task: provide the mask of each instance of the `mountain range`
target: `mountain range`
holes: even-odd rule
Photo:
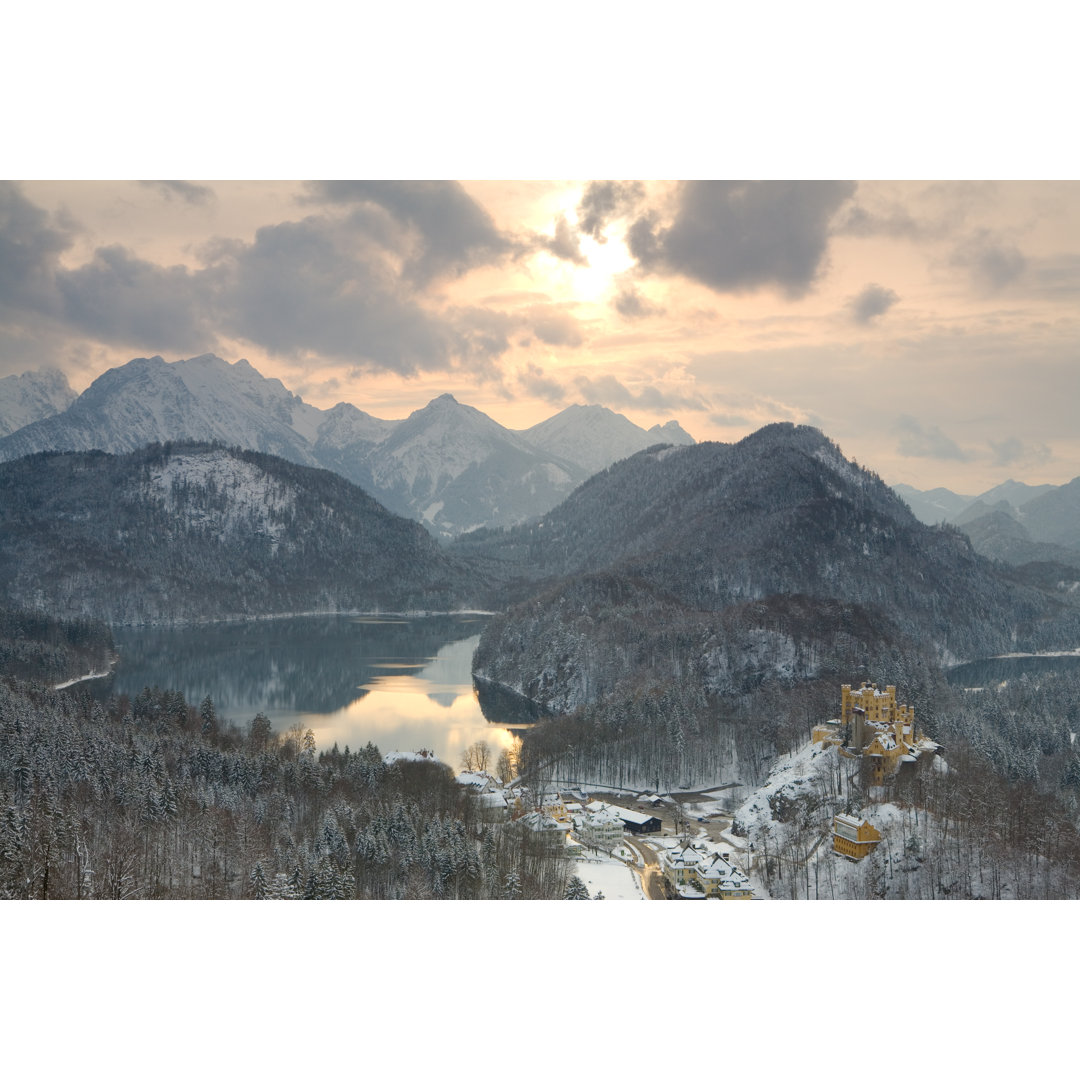
[[[761,645],[770,660],[756,670],[803,676],[841,653],[844,635],[885,647],[902,643],[942,664],[1019,648],[1073,645],[1080,636],[1080,612],[1063,596],[1015,580],[973,550],[968,538],[953,526],[925,526],[887,485],[846,458],[819,430],[775,423],[732,445],[712,443],[644,451],[592,477],[560,505],[536,522],[463,536],[448,550],[474,560],[507,595],[524,601],[491,622],[477,652],[477,673],[547,704],[579,703],[613,685],[612,670],[631,680],[650,669],[665,675],[712,669],[718,686]],[[831,608],[847,612],[828,638],[823,628],[837,621],[806,614]],[[724,656],[709,658],[709,638],[726,641]],[[591,688],[567,699],[566,680]],[[721,633],[715,615],[729,619]]]
[[[1063,485],[1031,485],[1009,480],[978,496],[959,495],[943,488],[925,492],[901,484],[894,488],[923,522],[952,522],[966,533],[979,553],[1015,566],[1040,561],[1080,567],[1080,481],[1079,477]]]
[[[539,515],[553,507],[596,470],[657,443],[691,444],[693,440],[675,421],[646,430],[602,406],[574,406],[526,431],[513,431],[446,394],[402,420],[383,420],[344,402],[324,411],[305,402],[276,379],[266,379],[245,360],[231,364],[209,354],[169,364],[159,356],[136,359],[104,373],[62,411],[63,390],[54,387],[52,412],[45,404],[33,411],[12,389],[9,406],[0,397],[0,416],[11,433],[0,439],[0,462],[45,450],[127,452],[155,443],[178,441],[219,442],[278,456],[298,464],[328,468],[363,487],[393,511],[421,522],[436,536],[451,537],[483,525],[510,525]]]

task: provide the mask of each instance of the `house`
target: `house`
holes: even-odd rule
[[[671,890],[678,896],[688,899],[712,898],[725,899],[750,899],[754,896],[747,875],[728,860],[726,855],[709,851],[691,842],[687,842],[663,854],[662,859],[663,871]]]
[[[493,791],[495,787],[495,780],[486,773],[479,772],[463,771],[456,776],[456,782],[467,788],[470,794],[481,795]]]
[[[860,860],[873,851],[882,838],[881,833],[867,820],[844,814],[839,814],[834,816],[833,829],[833,850],[853,860]]]
[[[481,820],[487,822],[502,822],[508,820],[510,816],[510,809],[505,796],[502,792],[497,790],[477,795],[477,803]]]
[[[586,805],[586,810],[595,813],[610,811],[620,819],[627,830],[635,834],[659,832],[661,828],[661,820],[657,817],[622,808],[616,805],[594,800]]]
[[[621,819],[609,809],[604,811],[594,812],[578,809],[580,811],[571,815],[573,834],[579,842],[588,847],[610,852],[622,842],[623,834],[623,824]]]
[[[706,897],[715,897],[721,899],[752,899],[753,894],[748,877],[724,855],[717,853],[703,859],[697,866],[696,873]]]
[[[540,840],[545,846],[560,847],[565,844],[570,827],[539,811],[532,811],[517,819],[519,825]]]

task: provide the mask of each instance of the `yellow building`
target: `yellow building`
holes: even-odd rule
[[[833,829],[833,847],[834,851],[854,860],[862,859],[871,852],[882,838],[880,832],[864,818],[861,822],[858,818],[844,814],[839,814],[834,816]]]
[[[896,686],[887,686],[883,692],[876,685],[864,682],[857,691],[848,684],[841,686],[841,716],[812,728],[812,742],[836,745],[845,756],[866,758],[870,768],[870,783],[882,784],[886,778],[893,775],[903,760],[915,761],[923,749],[932,749],[935,745],[917,731],[913,707],[896,703]]]

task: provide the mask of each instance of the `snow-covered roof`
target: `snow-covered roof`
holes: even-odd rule
[[[458,774],[456,780],[460,784],[480,789],[484,789],[493,784],[492,778],[484,773],[466,771]]]
[[[859,818],[845,814],[837,814],[834,819],[836,823],[847,825],[853,828],[858,828],[864,823]]]
[[[438,758],[432,751],[424,750],[410,752],[392,751],[385,754],[383,760],[385,765],[391,765],[397,762],[405,761],[414,762],[438,763]]]

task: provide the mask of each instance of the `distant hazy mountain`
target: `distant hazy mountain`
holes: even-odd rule
[[[929,491],[922,491],[905,484],[895,484],[893,489],[907,504],[918,519],[926,524],[936,524],[951,520],[977,498],[977,496],[957,494],[943,487],[936,488]]]
[[[102,450],[120,454],[149,444],[173,441],[217,441],[279,456],[297,463],[327,467],[366,489],[394,510],[424,523],[434,534],[448,537],[485,525],[515,524],[551,509],[593,472],[657,442],[693,442],[675,421],[645,431],[621,416],[601,407],[573,407],[526,432],[512,432],[477,410],[444,395],[404,420],[380,420],[345,402],[321,411],[287,390],[278,379],[264,379],[246,360],[230,364],[210,354],[169,364],[160,357],[137,359],[103,374],[62,414],[43,414],[0,440],[0,462],[43,450]]]
[[[98,617],[115,624],[202,620],[304,611],[452,609],[466,600],[463,574],[419,524],[392,514],[365,492],[329,471],[304,467],[267,455],[200,444],[173,444],[116,456],[99,452],[32,455],[0,465],[0,603],[66,617]]]
[[[362,466],[363,474],[357,481],[369,480],[371,490],[391,508],[421,520],[439,534],[450,536],[486,525],[512,524],[540,514],[558,503],[589,474],[575,463],[537,449],[475,408],[461,404],[446,393],[400,422],[384,440],[372,447]]]
[[[1048,563],[1059,563],[1074,567],[1080,567],[1080,546],[1072,547],[1034,540],[1028,528],[1016,518],[1015,513],[1001,508],[1008,505],[1002,502],[994,509],[959,525],[970,539],[975,550],[984,556],[1017,566],[1033,562]]]
[[[903,498],[917,518],[927,524],[970,521],[997,508],[998,502],[1004,502],[1015,511],[1033,499],[1055,489],[1054,485],[1032,485],[1012,480],[1008,480],[979,495],[957,494],[942,486],[925,492],[905,484],[893,484],[893,490]]]
[[[598,405],[572,405],[550,418],[520,433],[521,437],[532,446],[572,461],[589,475],[600,471],[617,461],[660,443],[678,445],[692,445],[694,441],[675,420],[644,430],[620,414]]]
[[[62,372],[52,369],[45,370],[0,378],[0,436],[7,435],[33,422],[47,418],[63,411],[77,398]]]
[[[941,487],[925,493],[901,484],[893,488],[908,504],[919,519],[927,523],[946,521],[958,526],[969,536],[976,551],[985,556],[1015,565],[1031,562],[1054,562],[1076,565],[1074,553],[1080,550],[1080,477],[1064,485],[1030,485],[1009,479],[979,496],[958,495]]]
[[[1027,502],[1020,511],[1020,519],[1037,542],[1056,544],[1075,550],[1080,550],[1080,476],[1068,483],[1050,490]]]

